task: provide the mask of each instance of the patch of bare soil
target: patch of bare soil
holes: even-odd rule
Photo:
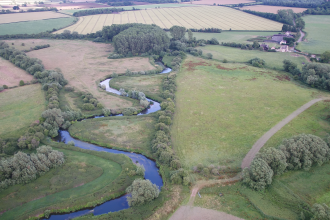
[[[220,65],[216,65],[216,68],[224,70],[235,70],[238,68],[227,68]]]
[[[128,69],[132,71],[150,70],[155,68],[149,63],[148,58],[137,57],[121,59],[107,59],[108,54],[113,50],[112,46],[109,44],[103,44],[86,41],[53,40],[35,39],[31,40],[17,40],[17,43],[29,43],[33,40],[35,44],[50,44],[50,47],[45,49],[28,52],[29,56],[41,59],[46,69],[60,68],[63,72],[64,76],[69,82],[69,86],[73,86],[76,90],[87,91],[93,94],[106,108],[113,109],[123,108],[132,106],[132,102],[123,99],[118,96],[112,95],[105,92],[101,92],[97,85],[96,81],[101,79],[114,72],[119,73],[123,73]],[[7,41],[11,43],[16,41]]]
[[[190,71],[193,71],[197,69],[194,67],[201,66],[210,66],[212,65],[204,61],[201,61],[196,63],[192,61],[190,61],[183,66],[188,67],[189,72]]]
[[[274,77],[276,78],[276,79],[280,81],[290,81],[290,78],[288,76],[284,75],[279,75]]]
[[[19,85],[20,80],[23,80],[24,82],[28,82],[32,80],[33,78],[34,77],[23,70],[15,66],[15,65],[4,59],[0,58],[0,86],[6,85],[10,87]]]

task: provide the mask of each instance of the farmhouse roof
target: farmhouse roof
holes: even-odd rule
[[[290,35],[276,34],[278,35],[273,35],[272,38],[272,40],[279,42],[283,41],[284,36],[285,37],[290,38],[294,38],[292,37],[294,36]]]

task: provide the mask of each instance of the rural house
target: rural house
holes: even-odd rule
[[[285,45],[280,47],[280,52],[288,52],[289,48],[288,45]]]
[[[286,44],[287,43],[286,40],[283,40],[279,43],[282,44]]]

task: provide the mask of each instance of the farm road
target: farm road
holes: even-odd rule
[[[241,167],[243,170],[245,167],[249,167],[252,161],[255,156],[268,140],[278,131],[288,123],[304,111],[306,110],[313,105],[318,102],[324,100],[324,98],[320,98],[318,99],[314,99],[302,106],[291,114],[276,125],[273,127],[260,138],[252,147],[248,153],[245,157],[242,162]]]

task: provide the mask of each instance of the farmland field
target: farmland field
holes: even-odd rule
[[[0,94],[0,135],[6,134],[28,126],[33,122],[39,119],[41,114],[44,110],[45,106],[44,105],[45,100],[43,92],[39,84],[35,84],[31,85],[28,85],[12,89],[3,90]]]
[[[93,94],[106,108],[113,109],[123,108],[132,106],[132,102],[115,95],[99,91],[96,82],[97,81],[114,72],[119,73],[124,73],[128,67],[132,71],[137,71],[155,69],[149,62],[148,58],[136,57],[121,59],[107,59],[107,56],[113,49],[110,44],[100,44],[87,41],[78,40],[74,41],[66,40],[52,40],[32,39],[30,40],[9,40],[5,42],[9,43],[20,44],[26,42],[28,45],[31,41],[38,45],[43,44],[50,44],[50,47],[45,49],[32,51],[27,53],[28,56],[41,59],[46,69],[60,68],[63,72],[64,76],[69,82],[69,86],[73,86],[76,90],[83,91],[87,91]]]
[[[218,4],[223,5],[231,4],[248,3],[252,3],[256,1],[253,0],[202,0],[198,1],[192,1],[192,4],[203,5],[213,5],[214,3],[218,5]],[[189,4],[191,3],[186,3]]]
[[[8,87],[17,86],[19,85],[20,80],[22,80],[25,82],[30,82],[34,77],[23,70],[15,66],[15,65],[8,61],[2,58],[0,58],[0,86],[7,85]]]
[[[35,12],[23,13],[15,14],[17,13],[11,14],[1,14],[0,17],[0,24],[11,23],[15,22],[30,21],[38,20],[49,19],[60,18],[69,17],[69,16],[59,13],[48,11],[46,12]]]
[[[81,34],[93,33],[102,29],[103,26],[115,24],[136,23],[155,24],[163,28],[169,28],[175,25],[198,29],[209,28],[218,28],[224,30],[239,30],[272,31],[279,31],[282,27],[281,23],[276,22],[226,7],[212,7],[206,6],[204,7],[193,7],[171,8],[165,8],[145,10],[129,11],[122,12],[118,14],[105,14],[80,17],[80,21],[76,24],[64,29],[72,31],[76,31]],[[63,29],[56,32],[57,33],[62,33]],[[197,16],[200,19],[196,19]]]
[[[91,119],[76,123],[70,127],[69,131],[72,136],[82,140],[97,144],[103,146],[119,148],[128,151],[142,152],[150,156],[151,156],[150,148],[149,144],[153,135],[153,130],[155,122],[153,117],[140,117],[106,117],[98,119]]]
[[[50,19],[40,20],[30,21],[11,23],[4,24],[0,24],[0,35],[13,34],[35,34],[48,31],[52,31],[54,29],[52,28],[59,29],[68,26],[73,23],[76,18],[72,17],[65,17],[63,18]]]
[[[173,145],[186,168],[190,168],[200,163],[207,165],[211,163],[218,165],[225,165],[235,167],[239,167],[243,158],[255,142],[267,131],[298,108],[316,97],[329,96],[329,94],[315,89],[305,88],[290,81],[289,77],[281,72],[247,66],[243,64],[225,64],[214,61],[209,61],[189,56],[184,62],[177,78],[178,89],[176,95],[176,111],[172,128]]]
[[[209,53],[213,54],[213,59],[221,60],[226,59],[230,62],[247,62],[252,59],[256,57],[262,58],[266,62],[266,66],[270,68],[283,69],[283,60],[286,59],[290,60],[298,65],[299,68],[302,68],[302,62],[306,63],[307,61],[305,57],[300,55],[292,56],[292,53],[270,52],[265,52],[257,50],[242,50],[239,48],[228,47],[222,46],[215,46],[209,45],[207,46],[197,48],[202,50],[204,54]]]
[[[277,6],[256,5],[252,6],[245,6],[239,9],[244,10],[248,10],[262,12],[272,13],[277,14],[278,10],[286,10],[290,9],[294,11],[296,13],[300,13],[306,10],[307,10],[307,8],[303,8],[291,7]]]
[[[330,48],[330,43],[329,39],[330,31],[329,27],[330,21],[330,16],[328,15],[311,15],[313,16],[309,16],[303,17],[303,18],[306,24],[304,31],[307,32],[307,36],[306,40],[299,43],[298,48],[300,50],[304,52],[314,53],[319,54],[321,54]]]

